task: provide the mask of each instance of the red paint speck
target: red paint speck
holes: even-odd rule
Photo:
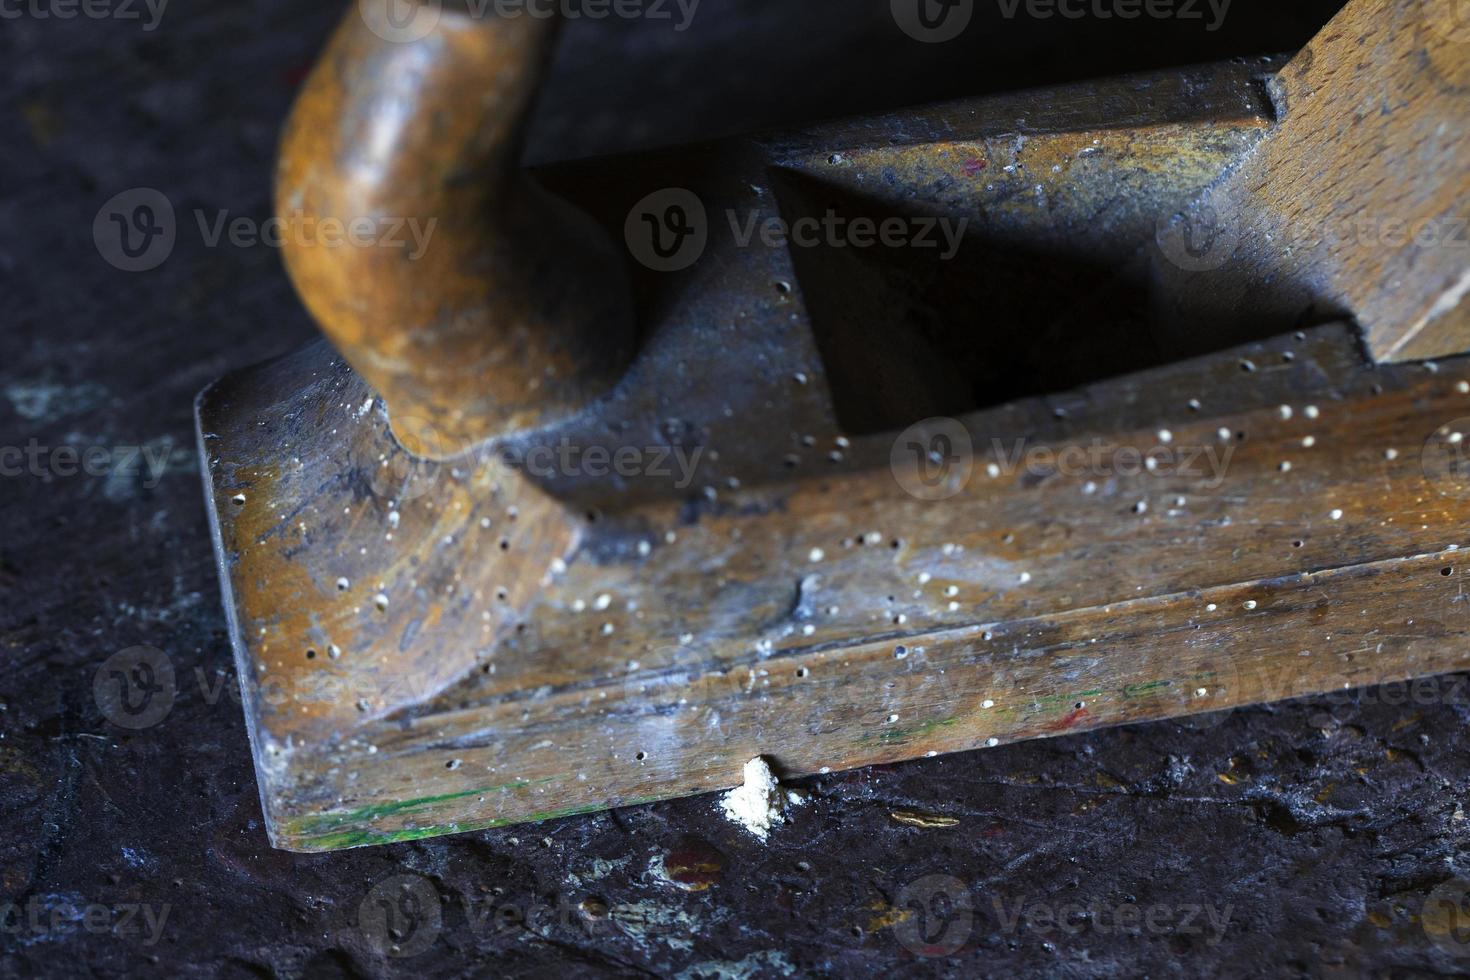
[[[1072,727],[1089,714],[1086,708],[1077,708],[1069,713],[1060,720],[1044,726],[1044,730],[1050,732],[1062,731]]]
[[[973,158],[964,163],[964,171],[968,176],[973,177],[977,175],[986,168],[987,164],[985,161],[979,158]]]

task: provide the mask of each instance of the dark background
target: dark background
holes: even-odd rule
[[[1195,723],[1144,725],[804,781],[813,801],[764,846],[717,817],[709,797],[430,841],[303,858],[267,847],[218,593],[191,434],[192,395],[224,371],[287,351],[314,336],[271,248],[205,247],[193,211],[267,218],[274,145],[291,97],[342,6],[274,0],[173,0],[152,32],[138,20],[5,16],[0,29],[0,446],[152,446],[172,463],[156,487],[141,474],[0,479],[0,975],[353,976],[677,974],[734,978],[788,973],[1036,976],[1409,975],[1470,970],[1470,961],[1434,946],[1417,918],[1429,892],[1470,867],[1461,802],[1470,783],[1464,678],[1245,710]],[[704,0],[685,34],[662,22],[580,22],[567,29],[531,138],[536,162],[612,152],[944,98],[1300,47],[1338,3],[1235,3],[1217,33],[1197,21],[1004,20],[989,0],[964,38],[943,46],[915,44],[895,28],[886,0]],[[160,188],[180,215],[178,246],[158,270],[129,275],[101,261],[91,222],[107,198],[133,187]],[[165,650],[177,670],[178,700],[161,725],[133,733],[103,718],[91,688],[109,655],[142,643]],[[440,932],[426,953],[393,960],[359,914],[373,887],[399,874],[425,879],[440,910]],[[921,956],[901,908],[935,874],[963,884],[973,909],[938,907],[929,928],[965,940],[954,956]],[[1008,921],[1016,907],[1101,906],[1073,935]],[[1123,903],[1169,909],[1174,927],[1138,934],[1116,928],[1110,911]],[[1185,908],[1206,905],[1229,920],[1222,937],[1177,927]],[[905,810],[948,815],[953,827],[913,827],[891,816]],[[131,906],[169,913],[156,944]],[[582,903],[616,910],[610,918],[586,919]]]

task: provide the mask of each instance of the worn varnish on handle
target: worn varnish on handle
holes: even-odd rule
[[[670,187],[688,188],[711,218],[704,255],[684,270],[654,274],[625,259],[567,265],[553,291],[578,297],[587,283],[628,276],[644,342],[619,384],[605,387],[626,343],[614,303],[541,306],[541,285],[472,256],[503,233],[495,200],[514,176],[503,163],[524,92],[465,101],[454,73],[524,85],[546,39],[528,25],[458,20],[447,11],[436,32],[397,51],[349,19],[302,99],[282,161],[282,208],[321,216],[398,201],[424,219],[457,211],[419,264],[354,251],[289,255],[293,276],[346,360],[325,343],[220,381],[197,407],[221,569],[268,829],[277,847],[319,850],[430,836],[713,790],[739,783],[744,762],[764,754],[788,777],[1470,668],[1459,556],[1470,514],[1462,434],[1470,431],[1470,363],[1372,366],[1352,325],[1331,324],[1159,366],[1107,362],[1113,381],[1066,375],[1066,391],[977,409],[960,370],[929,388],[945,360],[984,371],[984,358],[941,335],[850,324],[851,257],[741,244],[720,229],[726,213],[788,219],[838,200],[972,220],[965,244],[994,239],[1102,269],[1105,288],[1071,303],[1045,295],[1047,339],[1131,329],[1130,347],[1162,354],[1189,346],[1171,316],[1148,322],[1102,297],[1155,289],[1144,309],[1167,308],[1177,293],[1168,220],[1274,138],[1265,83],[1279,63],[1234,64],[950,105],[542,174],[616,236],[640,203]],[[426,103],[361,96],[358,85],[411,67]],[[1001,351],[1024,350],[999,321],[979,341]],[[412,417],[437,434],[433,451],[400,431]],[[922,450],[959,447],[935,480]],[[552,218],[542,241],[564,243],[577,221]],[[843,347],[843,329],[869,330],[858,352]],[[395,146],[426,170],[400,172]],[[954,415],[900,431],[933,409]],[[332,101],[358,108],[333,123]]]
[[[285,235],[285,263],[307,307],[356,371],[392,406],[397,435],[418,454],[439,457],[456,447],[575,415],[620,379],[632,354],[632,309],[620,257],[589,219],[547,194],[518,168],[524,115],[540,81],[557,23],[544,17],[475,17],[436,7],[435,29],[424,38],[399,40],[383,4],[348,13],[304,87],[286,128],[277,178],[277,209],[292,234]],[[388,247],[324,247],[311,231],[327,218],[413,221],[429,238],[422,254],[408,260],[403,249]]]

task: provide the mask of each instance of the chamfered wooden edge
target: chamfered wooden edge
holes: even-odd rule
[[[212,476],[205,420],[212,397],[217,388],[229,382],[241,372],[232,373],[207,386],[196,395],[193,407],[196,450],[201,464],[202,488],[216,571],[220,580],[221,596],[236,678],[248,676],[252,668],[248,649],[242,640],[228,554],[223,542],[222,529]],[[273,818],[272,802],[267,792],[267,783],[260,775],[257,748],[261,741],[254,712],[245,709],[243,713],[257,778],[257,792],[261,801],[263,821],[272,844],[282,848]],[[247,370],[259,370],[268,368],[270,361]]]
[[[527,724],[511,709],[443,720],[463,730],[495,730],[509,753],[525,753],[527,777],[413,798],[411,774],[380,802],[286,819],[273,827],[273,844],[289,850],[314,851],[379,844],[531,822],[704,793],[737,784],[726,768],[738,758],[763,754],[787,779],[1122,725],[1227,711],[1231,708],[1470,669],[1470,633],[1437,620],[1423,588],[1460,555],[1445,551],[1307,576],[1296,582],[1253,582],[1047,617],[844,648],[750,667],[750,677],[784,672],[788,679],[775,696],[745,701],[738,678],[669,691],[657,705],[608,704],[607,715],[582,718],[595,737],[625,743],[628,768],[644,769],[637,723],[617,720],[618,711],[667,712],[699,693],[737,718],[732,729],[722,730],[713,767],[709,742],[695,738],[620,784],[607,780],[608,796],[588,803],[542,793],[549,756],[536,745],[565,732],[566,719]],[[435,750],[412,749],[422,770],[473,765],[486,752],[446,741]],[[913,690],[912,715],[872,710],[868,692],[899,677]],[[1417,627],[1376,643],[1371,627],[1387,606]],[[936,696],[894,660],[902,649],[948,689]],[[1326,636],[1353,644],[1352,650],[1304,649]],[[380,751],[403,751],[392,730],[383,730]],[[1026,693],[1019,704],[988,707],[1018,690]],[[830,678],[801,688],[788,680],[804,676]],[[1321,592],[1332,590],[1340,604],[1324,610]],[[1012,648],[992,657],[998,639]],[[1250,602],[1258,615],[1239,615]],[[571,716],[581,706],[564,704]]]
[[[316,742],[284,732],[249,682],[247,704],[272,841],[286,849],[321,850],[432,836],[710,791],[734,784],[745,759],[762,753],[788,777],[935,754],[1466,669],[1470,656],[1458,595],[1458,551],[1470,513],[1462,480],[1416,448],[1428,436],[1437,452],[1453,434],[1442,425],[1469,408],[1470,364],[1460,359],[1437,368],[1355,369],[1352,331],[1338,326],[1308,335],[1293,369],[1322,378],[1294,401],[1295,422],[1324,411],[1339,421],[1309,426],[1324,453],[1309,500],[1284,497],[1256,459],[1217,488],[1222,501],[1261,496],[1258,519],[1294,534],[1287,519],[1306,507],[1351,558],[1315,568],[1268,556],[1253,567],[1276,570],[1235,581],[1227,573],[1239,555],[1209,553],[1207,522],[1180,520],[1177,547],[1221,568],[1188,587],[1128,595],[1120,577],[1108,601],[1057,607],[1053,573],[1040,584],[1042,610],[993,595],[979,609],[1008,607],[1012,614],[976,617],[968,607],[946,620],[804,637],[799,629],[768,651],[740,642],[624,672],[613,647],[586,650],[582,682],[550,683],[551,673],[528,680],[526,689],[477,690],[484,676],[436,687],[417,703],[367,719],[350,733]],[[1219,422],[1280,446],[1268,427],[1281,422],[1280,389],[1267,377],[1245,375],[1226,415],[1190,415],[1173,398],[1219,370],[1272,357],[1270,346],[1253,346],[1105,385],[1120,393],[1158,391],[1157,418],[1175,417],[1175,440]],[[248,371],[201,399],[201,446],[218,456],[218,412],[230,413],[230,391],[293,390],[292,364],[277,363],[273,384]],[[633,586],[573,547],[567,575],[582,584],[541,584],[564,614],[568,596],[604,586],[621,595]],[[909,507],[889,472],[873,469],[853,474],[853,505]],[[1019,480],[985,489],[979,507],[1041,506]],[[825,577],[878,567],[883,548],[834,556],[821,565]],[[262,662],[232,611],[232,636],[242,677],[255,681]],[[805,542],[791,539],[770,574],[779,580],[810,569]],[[974,510],[945,513],[943,501],[928,504],[941,536],[963,537]],[[528,659],[596,633],[596,618],[580,631],[550,627]],[[1118,573],[1099,541],[1096,562],[1069,565],[1061,576],[1094,580]],[[696,613],[710,578],[694,573],[680,579],[691,594],[667,599]],[[1115,417],[1114,400],[1098,395],[1098,419],[1072,418],[1081,431],[1097,431]],[[208,456],[214,489],[212,517],[236,486]],[[799,487],[789,511],[743,520],[802,522]],[[321,346],[294,361],[327,371],[335,359]],[[1402,447],[1400,460],[1369,474],[1367,460],[1386,460],[1385,445]],[[993,413],[965,421],[976,431],[1002,432]],[[1162,544],[1173,534],[1166,523],[1139,532]],[[232,555],[228,519],[216,529],[223,555]],[[1207,511],[1205,491],[1185,491],[1192,503]],[[855,583],[842,600],[859,601],[865,584]],[[224,563],[225,593],[240,601]],[[977,568],[991,559],[971,546]],[[1176,571],[1152,572],[1162,586]]]

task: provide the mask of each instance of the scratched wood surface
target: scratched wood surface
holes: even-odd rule
[[[613,495],[591,516],[541,505],[542,497],[495,454],[445,463],[422,493],[365,497],[335,449],[345,439],[357,460],[393,459],[381,417],[356,409],[367,390],[322,346],[295,357],[283,390],[314,374],[287,405],[252,406],[248,376],[202,414],[262,434],[262,443],[207,439],[231,580],[267,811],[277,845],[311,850],[420,837],[734,786],[746,759],[764,754],[790,777],[1440,673],[1470,667],[1458,552],[1470,509],[1456,450],[1470,405],[1470,371],[1462,363],[1373,369],[1360,361],[1351,328],[1337,325],[1204,358],[1080,391],[1062,419],[1045,399],[963,418],[976,452],[960,492],[943,500],[916,499],[889,464],[893,435],[848,440],[849,461],[830,475],[722,493],[717,505],[691,512],[683,500],[621,508]],[[287,442],[264,407],[306,420],[316,444]],[[1057,461],[1102,446],[1100,462],[1069,472]],[[1059,454],[1010,472],[1016,447]],[[373,554],[373,579],[357,581],[357,551]]]
[[[642,279],[647,340],[630,374],[611,397],[569,421],[479,446],[449,446],[443,466],[408,458],[388,432],[392,408],[320,348],[229,379],[200,402],[201,450],[208,460],[225,587],[271,826],[285,847],[376,842],[337,811],[383,811],[384,827],[425,836],[464,824],[397,814],[435,796],[480,809],[482,823],[609,806],[632,795],[628,773],[578,774],[542,807],[479,797],[485,764],[428,750],[429,777],[382,750],[378,725],[395,726],[438,697],[535,699],[547,689],[595,690],[686,668],[735,670],[753,650],[767,657],[794,644],[840,646],[970,624],[991,598],[996,618],[1094,601],[1099,595],[1054,596],[1041,568],[1030,591],[1005,588],[1016,548],[983,558],[971,536],[975,522],[1034,520],[1031,499],[1005,515],[919,505],[886,474],[896,419],[922,418],[931,406],[912,397],[940,386],[934,357],[960,359],[961,341],[931,340],[929,361],[910,361],[898,384],[857,364],[838,378],[831,352],[870,347],[817,302],[865,276],[810,270],[787,248],[746,247],[719,226],[721,213],[790,217],[793,196],[821,199],[821,189],[770,189],[776,173],[860,190],[882,207],[976,216],[964,243],[1000,240],[1034,260],[1063,249],[1118,276],[1130,274],[1134,253],[1152,238],[1157,212],[1196,194],[1260,138],[1266,126],[1263,78],[1274,62],[1263,59],[944,106],[907,119],[883,117],[642,159],[591,164],[556,179],[596,204],[611,228],[649,190],[693,177],[714,224],[705,256],[681,275]],[[1052,390],[1161,359],[1145,323],[1138,341],[1095,321],[1045,336],[1030,357],[1082,365],[1082,375],[1048,375]],[[1105,428],[1126,422],[1125,398],[1073,390],[1076,410],[1015,401],[999,386],[988,397],[1004,404],[983,422],[1008,438],[1035,438],[1034,418],[1068,411]],[[648,789],[662,797],[726,783],[742,764],[718,759]],[[871,346],[888,363],[902,363],[919,346],[895,316]],[[640,463],[628,476],[584,473],[583,455],[634,452]],[[971,555],[954,566],[975,587],[963,607],[935,549],[968,546]],[[885,402],[885,412],[855,428],[842,410],[842,391]],[[1018,369],[997,328],[978,352],[1003,371]],[[970,361],[945,408],[963,410],[982,373]],[[1016,343],[1035,342],[1030,323],[995,309]],[[871,525],[928,527],[944,541],[918,541]],[[963,295],[948,298],[957,326],[986,298]],[[557,631],[557,617],[579,607],[593,612],[571,635]],[[577,450],[569,466],[535,468],[566,444]],[[938,581],[924,599],[907,579],[929,571]],[[597,713],[583,714],[581,737],[601,737]],[[486,721],[482,727],[506,752],[512,736]],[[800,640],[792,641],[791,607],[805,608]],[[716,517],[734,512],[752,519],[718,531]],[[1063,360],[1045,352],[1072,340],[1080,348]],[[1082,292],[1066,296],[1061,312],[1083,307]],[[966,269],[944,268],[946,279],[967,279]],[[848,334],[820,338],[819,323]],[[538,736],[539,751],[566,751]],[[1049,188],[1043,205],[1029,185]]]
[[[1470,251],[1470,21],[1463,4],[1436,0],[1357,0],[1331,21],[1272,83],[1280,124],[1249,158],[1190,212],[1202,253],[1195,269],[1164,271],[1180,282],[1177,304],[1181,319],[1227,317],[1245,302],[1285,329],[1335,316],[1353,316],[1362,325],[1368,350],[1380,360],[1406,361],[1453,355],[1470,349]]]
[[[270,849],[264,828],[192,454],[190,399],[215,376],[309,342],[313,330],[269,248],[206,248],[192,231],[153,274],[124,275],[99,262],[87,229],[103,199],[132,185],[164,188],[190,227],[194,205],[265,219],[276,138],[296,84],[339,13],[325,5],[195,3],[173,6],[152,35],[118,20],[7,20],[0,42],[14,113],[0,113],[0,203],[27,219],[0,225],[6,328],[0,331],[0,422],[5,444],[173,445],[172,464],[156,487],[142,474],[0,481],[0,733],[0,896],[37,905],[43,927],[0,931],[0,971],[9,975],[415,977],[680,974],[722,969],[765,975],[881,972],[926,976],[1252,975],[1444,975],[1463,971],[1464,959],[1432,942],[1420,918],[1437,886],[1462,873],[1463,805],[1470,775],[1465,674],[1422,685],[1371,688],[1183,721],[1134,725],[799,780],[810,801],[764,845],[722,820],[707,795],[510,828],[326,854],[298,855]],[[657,25],[583,24],[568,33],[538,129],[554,138],[542,154],[584,154],[755,126],[1153,65],[1297,48],[1326,18],[1321,4],[1236,3],[1223,30],[1144,22],[998,22],[955,46],[913,46],[894,33],[887,2],[705,3],[693,31],[669,45]],[[145,732],[119,729],[98,713],[90,686],[99,667],[121,647],[153,643],[172,658],[181,687],[168,719]],[[1042,932],[1017,911],[1131,899],[1145,906],[1230,909],[1220,933]],[[377,885],[405,874],[432,885],[443,912],[438,940],[418,955],[394,958],[358,918]],[[938,874],[973,886],[974,927],[954,956],[919,956],[901,940],[919,919],[903,902],[906,885]],[[124,931],[96,933],[71,925],[78,903],[172,909],[155,945],[138,914]],[[861,51],[881,70],[845,71]],[[528,922],[498,912],[550,908]]]
[[[1101,376],[1126,373],[1104,351],[1122,350],[1146,367],[1170,344],[1144,323],[1097,319],[1100,348],[1079,342],[1083,287],[1055,311],[1046,291],[1022,292],[1040,322],[991,301],[992,290],[935,300],[888,252],[866,270],[827,248],[753,248],[715,229],[702,257],[677,275],[639,278],[644,347],[617,392],[564,419],[471,446],[457,421],[442,466],[404,455],[417,404],[394,405],[319,348],[221,385],[200,401],[200,446],[270,829],[282,846],[335,848],[610,807],[738,783],[739,767],[755,754],[797,776],[1105,723],[1272,700],[1222,638],[1207,632],[1203,660],[1167,677],[1143,676],[1126,654],[1098,650],[1091,671],[1039,666],[1007,693],[1008,669],[973,677],[963,664],[1006,657],[1003,625],[1440,551],[1442,526],[1363,507],[1360,459],[1318,486],[1331,461],[1343,461],[1335,428],[1317,435],[1323,407],[1277,403],[1281,433],[1250,436],[1222,398],[1223,374],[1255,411],[1275,385],[1245,349],[1078,392],[1075,411],[985,382],[980,362],[1003,376],[1027,359],[1004,343],[1007,331],[1031,344],[1036,361],[1073,342],[1072,357]],[[577,189],[615,234],[633,184],[690,177],[694,210],[789,219],[834,212],[843,195],[907,215],[964,216],[976,225],[953,240],[1001,242],[1048,268],[1048,255],[1101,264],[1115,282],[1138,274],[1138,254],[1156,253],[1187,270],[1194,253],[1172,254],[1160,219],[1279,137],[1280,89],[1271,61],[958,104],[588,170],[592,186]],[[484,51],[500,51],[501,22],[450,21],[450,43],[405,55],[349,14],[342,36],[409,60],[432,57],[440,80],[430,90],[482,83]],[[1305,350],[1263,346],[1254,356],[1283,361],[1297,396],[1345,401],[1353,363],[1351,334],[1297,335]],[[977,392],[1008,406],[924,424],[946,432],[959,483],[937,500],[905,474],[904,440],[921,449],[941,432],[895,430],[932,414],[963,414]],[[1114,455],[1151,453],[1142,437],[1171,454],[1162,480],[1156,468],[1133,485],[1098,460],[1064,481],[1057,463],[1013,466],[1040,439],[1062,439],[1060,461],[1084,453],[1087,434]],[[1075,697],[1062,719],[974,716],[972,701],[994,706],[1046,681],[1052,709],[1070,696],[1058,686],[1167,692],[1110,710]],[[356,47],[329,56],[301,105],[344,118],[391,113],[321,83],[341,76]],[[298,170],[329,187],[357,188],[356,169],[332,177],[338,156],[289,140],[284,174]],[[1342,665],[1299,656],[1299,680],[1282,694],[1313,693],[1348,681]],[[1314,519],[1297,501],[1274,514],[1257,482],[1342,498]],[[638,473],[615,478],[567,471],[594,449],[639,457]],[[430,169],[455,144],[395,146],[389,169]],[[962,324],[983,312],[995,319],[967,348],[911,321]],[[336,272],[297,276],[313,310],[323,306],[322,281],[344,281],[335,251],[308,251]],[[908,283],[907,295],[875,303],[852,285],[887,276]],[[1385,654],[1388,677],[1448,670],[1416,664],[1416,651]],[[1004,279],[996,263],[946,267],[944,281]],[[1261,548],[1260,520],[1292,527],[1302,538]],[[580,457],[540,476],[531,461],[573,446]],[[1400,409],[1384,424],[1392,441],[1421,441]],[[404,317],[387,314],[374,328],[401,339],[418,334]],[[1129,430],[1118,405],[1135,402],[1154,429]],[[653,469],[692,450],[681,484]],[[1412,455],[1350,441],[1404,471]],[[1230,514],[1229,502],[1260,497],[1263,514]],[[879,679],[857,665],[888,645]],[[520,388],[515,365],[497,369],[498,387]],[[1075,389],[1080,378],[1050,375],[1047,391]],[[439,266],[470,248],[452,236]],[[522,305],[487,316],[519,323]],[[1166,398],[1181,383],[1196,390],[1189,400]],[[978,629],[982,645],[947,635]]]
[[[987,100],[638,160],[586,165],[591,185],[577,190],[615,234],[634,187],[692,179],[695,210],[732,215],[730,239],[717,227],[691,267],[636,281],[645,345],[617,391],[575,415],[474,445],[459,430],[431,464],[398,449],[416,406],[386,402],[323,347],[227,380],[200,400],[200,449],[210,464],[209,499],[269,828],[280,847],[331,849],[491,826],[733,786],[746,759],[763,754],[793,777],[1091,726],[1212,710],[1352,685],[1356,664],[1314,656],[1299,619],[1257,663],[1230,646],[1223,617],[1166,673],[1142,650],[1118,652],[1116,632],[1088,639],[1113,646],[1048,663],[1043,638],[1089,613],[1222,589],[1226,607],[1257,614],[1261,601],[1236,595],[1293,574],[1338,572],[1449,552],[1456,507],[1416,496],[1417,524],[1363,479],[1362,461],[1376,453],[1390,479],[1427,481],[1417,418],[1387,395],[1406,381],[1386,372],[1365,393],[1350,328],[1338,326],[1078,388],[1080,378],[1125,373],[1103,352],[1120,348],[1148,368],[1170,344],[1143,321],[1085,320],[1085,281],[1054,311],[1048,291],[1024,294],[1040,323],[974,295],[931,296],[938,287],[897,272],[909,294],[880,303],[864,335],[861,282],[886,273],[810,247],[752,247],[739,241],[732,216],[833,215],[844,196],[899,213],[976,219],[953,244],[1004,243],[1044,269],[1050,254],[1103,265],[1114,283],[1137,277],[1142,254],[1188,269],[1195,252],[1173,253],[1162,220],[1282,134],[1279,65],[1266,60]],[[1012,374],[1028,359],[1004,344],[1007,328],[1049,365],[1083,327],[1105,342],[1068,351],[1097,375],[1049,374],[1042,389],[1075,392],[1068,408],[984,381],[974,356]],[[1378,643],[1372,658],[1385,679],[1425,676],[1458,667],[1453,641],[1437,660],[1412,644]],[[955,486],[934,495],[901,458],[943,436]],[[966,323],[981,310],[999,322],[970,350],[914,322]],[[615,477],[577,471],[589,451],[638,457],[636,472]],[[452,92],[460,45],[424,48]],[[928,415],[962,415],[978,394],[1004,407],[895,431]],[[451,33],[498,38],[499,22],[452,21]],[[1301,677],[1273,686],[1258,679],[1289,655]],[[562,445],[582,454],[545,475],[532,466]],[[391,167],[437,167],[409,139]],[[284,172],[319,170],[295,142],[287,142]],[[399,58],[350,14],[343,31]],[[1322,421],[1321,401],[1345,403],[1344,432]],[[1122,451],[1151,464],[1131,479],[1114,465]],[[1007,452],[1061,454],[1018,470]],[[692,452],[682,483],[658,466]],[[1089,437],[1108,457],[1077,469]],[[1300,535],[1270,548],[1263,525]],[[1025,697],[1062,717],[1014,711]],[[1416,640],[1439,622],[1418,607]],[[482,75],[480,55],[464,59],[467,83]],[[982,261],[976,282],[1006,278]],[[315,309],[317,279],[297,282]],[[943,279],[964,282],[970,269],[948,266]],[[1254,318],[1232,307],[1243,336]],[[1287,377],[1292,391],[1263,407]]]

